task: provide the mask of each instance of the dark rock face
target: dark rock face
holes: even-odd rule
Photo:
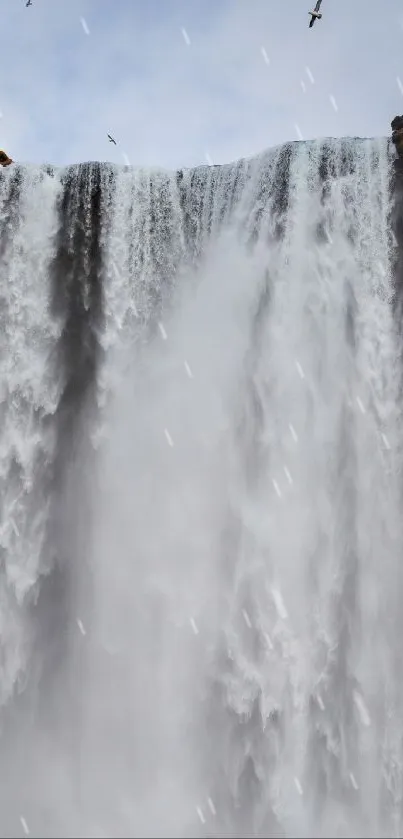
[[[391,123],[392,133],[392,141],[400,158],[403,158],[403,116],[395,116]]]

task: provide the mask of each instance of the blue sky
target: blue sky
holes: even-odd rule
[[[308,29],[310,0],[32,0],[33,5],[26,9],[24,0],[0,0],[2,8],[0,66],[4,86],[0,96],[0,143],[13,158],[22,162],[65,164],[88,160],[130,161],[133,165],[172,168],[206,163],[206,153],[214,163],[228,162],[298,137],[297,124],[304,138],[323,136],[373,136],[389,134],[391,117],[403,111],[403,98],[395,77],[403,78],[403,2],[395,0],[322,0],[323,20]],[[116,148],[107,142],[107,131],[119,140]],[[80,18],[86,21],[90,34],[86,35]],[[186,30],[190,44],[182,37],[182,27]],[[270,61],[267,65],[262,53],[262,46]],[[306,66],[315,78],[312,85]],[[329,97],[334,96],[336,111]]]

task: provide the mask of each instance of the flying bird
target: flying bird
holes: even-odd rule
[[[311,15],[311,20],[309,24],[310,29],[313,25],[316,19],[320,20],[322,18],[322,14],[319,12],[322,1],[323,0],[317,0],[314,10],[308,13],[309,14]]]
[[[32,5],[32,0],[27,0],[26,4],[26,8],[27,7]]]
[[[109,134],[107,134],[108,137],[110,142],[111,142],[116,145],[117,145],[116,140]]]

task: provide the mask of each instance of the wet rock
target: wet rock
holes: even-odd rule
[[[403,158],[403,115],[401,116],[395,116],[391,123],[392,133],[392,141],[395,146],[399,158]]]

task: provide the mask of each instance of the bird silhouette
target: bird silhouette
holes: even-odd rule
[[[309,24],[309,28],[313,27],[313,23],[314,24],[316,19],[321,19],[323,15],[319,13],[320,5],[321,7],[322,0],[317,0],[315,7],[313,12],[308,13],[312,15],[311,20]]]

